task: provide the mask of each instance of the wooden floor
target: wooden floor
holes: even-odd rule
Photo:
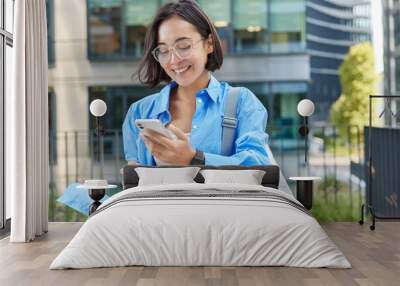
[[[240,285],[356,285],[400,285],[400,222],[378,222],[376,231],[370,231],[368,225],[360,226],[356,223],[335,223],[322,225],[328,234],[343,252],[352,264],[353,268],[348,270],[332,269],[312,269],[281,267],[130,267],[75,270],[48,270],[49,264],[75,234],[81,225],[80,223],[50,223],[49,233],[42,238],[27,244],[10,244],[8,237],[0,241],[0,285],[4,286],[31,285],[73,286],[78,285],[165,285],[169,286],[188,285],[225,285],[229,286]]]

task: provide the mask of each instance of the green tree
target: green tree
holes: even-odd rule
[[[375,61],[373,48],[369,42],[364,42],[352,46],[349,51],[339,69],[339,75],[341,84],[342,94],[331,107],[330,118],[332,123],[337,126],[339,136],[343,139],[347,137],[347,125],[357,126],[362,134],[363,132],[363,126],[368,125],[369,115],[369,95],[375,94],[376,90],[376,84],[378,80],[378,76],[375,70]],[[351,134],[353,139],[357,132],[356,128],[351,128]],[[376,108],[372,107],[373,115],[375,113]],[[371,102],[376,105],[375,101]]]

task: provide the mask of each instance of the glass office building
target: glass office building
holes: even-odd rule
[[[218,79],[236,85],[243,85],[251,88],[265,105],[270,113],[269,125],[296,124],[299,119],[293,104],[306,96],[315,101],[317,108],[313,120],[326,120],[328,115],[327,111],[340,94],[340,85],[338,75],[338,68],[350,46],[358,42],[370,40],[370,0],[262,0],[198,0],[198,2],[211,19],[221,38],[225,59],[222,69],[216,72]],[[72,1],[48,0],[49,34],[49,59],[50,65],[49,81],[56,98],[66,97],[67,90],[60,91],[57,86],[71,81],[80,83],[80,91],[69,91],[75,94],[81,94],[86,100],[86,106],[95,95],[94,90],[103,90],[103,97],[108,98],[118,87],[125,91],[127,97],[141,98],[150,92],[130,77],[134,72],[143,53],[144,39],[147,27],[153,18],[157,10],[167,0],[76,0]],[[61,118],[57,110],[53,110],[59,120],[53,126],[60,130],[74,129],[74,120],[68,121]],[[118,120],[106,120],[116,124],[107,128],[118,128],[122,118]],[[60,106],[66,100],[61,100],[55,106]],[[55,21],[59,23],[58,28],[54,26]],[[121,102],[132,102],[129,98]],[[124,113],[126,107],[121,107]]]
[[[299,0],[222,0],[218,1],[200,0],[198,2],[213,22],[222,41],[223,49],[226,54],[284,53],[303,52],[305,48],[305,27],[304,18],[305,0]],[[88,48],[90,60],[123,59],[140,58],[143,53],[143,45],[146,28],[151,21],[160,5],[168,1],[150,0],[88,0]]]
[[[220,36],[225,56],[224,65],[216,74],[219,80],[228,82],[233,85],[242,85],[251,88],[268,109],[270,115],[269,126],[278,126],[294,124],[299,122],[295,103],[307,96],[316,102],[317,109],[313,120],[326,120],[330,106],[340,94],[340,86],[338,76],[338,68],[351,45],[361,41],[370,40],[369,1],[363,0],[235,0],[198,0],[199,4],[210,17]],[[49,81],[56,103],[52,111],[57,119],[54,128],[60,130],[74,129],[85,121],[86,128],[90,127],[89,118],[66,120],[64,116],[78,112],[77,118],[85,114],[90,100],[96,96],[106,98],[121,114],[109,114],[105,116],[119,116],[119,119],[107,119],[105,128],[119,128],[127,108],[126,104],[143,97],[152,92],[139,84],[132,76],[143,53],[145,33],[158,8],[168,1],[162,0],[77,0],[72,1],[48,0],[49,24],[49,54],[50,58]],[[79,102],[79,106],[71,107],[71,102]]]
[[[305,0],[223,0],[219,1],[205,0],[199,0],[198,2],[213,22],[221,39],[225,56],[234,60],[236,56],[243,56],[264,57],[279,54],[305,53]],[[93,62],[97,62],[139,59],[143,53],[144,40],[146,29],[160,5],[168,1],[150,0],[88,0],[88,58]],[[278,124],[282,122],[297,123],[296,109],[293,108],[293,103],[306,96],[306,81],[298,82],[291,82],[287,79],[281,77],[278,84],[271,81],[254,82],[253,77],[242,74],[239,81],[229,81],[233,84],[251,87],[260,99],[268,108],[272,116],[271,120]],[[136,98],[148,94],[146,90],[139,87],[122,87],[128,97],[131,93],[136,93]],[[103,86],[104,97],[114,93],[117,88]],[[109,127],[117,128],[120,126],[121,120],[115,120],[115,125]],[[92,98],[94,87],[89,89]],[[223,73],[218,79],[224,80]]]
[[[307,49],[310,56],[310,71],[309,98],[316,103],[316,111],[311,120],[320,121],[324,121],[328,119],[330,106],[340,96],[341,90],[338,73],[338,69],[348,51],[350,46],[360,42],[371,40],[370,14],[370,0],[307,0],[306,11]]]

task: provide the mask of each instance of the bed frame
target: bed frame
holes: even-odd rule
[[[208,169],[231,170],[240,170],[249,169],[262,170],[266,172],[262,180],[262,185],[268,187],[278,189],[279,185],[280,177],[280,168],[276,165],[266,165],[248,166],[226,165],[220,166],[202,165],[196,167],[199,167],[203,170]],[[186,166],[160,166],[134,165],[128,165],[123,168],[122,180],[123,184],[123,189],[135,187],[138,185],[139,178],[135,170],[138,167],[155,168],[188,167]],[[204,179],[200,173],[198,173],[194,180],[198,183],[204,183]]]

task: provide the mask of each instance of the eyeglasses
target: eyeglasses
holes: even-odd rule
[[[156,61],[157,61],[163,64],[168,62],[170,59],[172,52],[173,51],[176,56],[181,59],[184,59],[190,57],[192,52],[193,47],[199,42],[205,40],[202,38],[195,42],[194,43],[192,39],[183,39],[178,41],[171,47],[169,47],[165,45],[161,45],[155,48],[152,52],[152,54]]]

